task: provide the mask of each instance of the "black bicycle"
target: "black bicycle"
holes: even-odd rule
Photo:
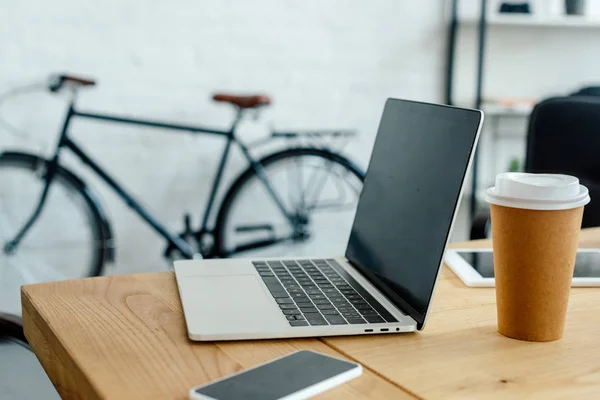
[[[96,85],[93,80],[61,74],[52,79],[46,88],[53,94],[67,88],[71,97],[53,157],[48,158],[22,152],[6,151],[0,154],[0,262],[30,276],[27,281],[43,281],[101,275],[105,264],[114,261],[115,242],[111,225],[94,191],[79,177],[61,164],[61,151],[67,149],[94,172],[136,213],[167,241],[165,256],[172,258],[220,258],[260,250],[262,255],[276,256],[308,243],[310,239],[324,240],[339,237],[340,225],[351,223],[364,177],[363,171],[352,162],[326,145],[305,145],[289,147],[258,159],[251,154],[251,146],[244,144],[236,135],[236,126],[248,113],[270,104],[268,96],[239,96],[219,93],[212,98],[216,101],[234,105],[236,116],[229,130],[223,131],[203,127],[160,122],[80,111],[75,108],[76,92],[82,87]],[[166,129],[199,134],[222,135],[226,140],[199,228],[193,229],[190,215],[184,215],[184,232],[171,233],[100,166],[70,137],[69,126],[73,118],[77,118]],[[217,208],[215,201],[232,144],[236,144],[249,164],[248,168],[233,181]],[[313,131],[309,132],[272,132],[263,142],[280,138],[315,138],[352,136],[352,131]]]

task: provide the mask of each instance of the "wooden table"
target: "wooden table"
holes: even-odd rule
[[[600,289],[581,288],[572,291],[564,339],[548,343],[528,343],[504,338],[496,332],[496,315],[493,289],[466,287],[445,267],[438,285],[428,326],[423,332],[413,334],[315,339],[209,343],[194,343],[187,340],[181,306],[173,273],[160,273],[106,277],[24,286],[22,290],[23,317],[26,336],[48,375],[63,398],[108,399],[185,399],[191,387],[300,349],[310,349],[360,362],[365,370],[363,376],[324,394],[322,398],[371,398],[376,399],[447,398],[599,398],[600,387]],[[582,247],[600,247],[600,228],[582,232]],[[490,243],[483,241],[463,245],[486,247]]]

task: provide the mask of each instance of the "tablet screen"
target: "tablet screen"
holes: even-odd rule
[[[576,263],[574,271],[574,277],[583,277],[600,278],[600,252],[578,252],[576,259]],[[493,261],[493,256],[492,252],[466,252],[458,251],[456,252],[479,273],[483,278],[494,278]]]

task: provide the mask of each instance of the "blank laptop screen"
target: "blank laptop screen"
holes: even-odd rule
[[[479,111],[392,99],[388,99],[383,113],[346,253],[347,259],[396,305],[414,318],[421,328],[425,318],[459,198],[482,117]]]

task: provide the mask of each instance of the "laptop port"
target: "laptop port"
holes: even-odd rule
[[[380,331],[382,332],[386,332],[390,330],[387,328],[381,328]]]
[[[365,329],[365,332],[373,332],[373,329]]]

